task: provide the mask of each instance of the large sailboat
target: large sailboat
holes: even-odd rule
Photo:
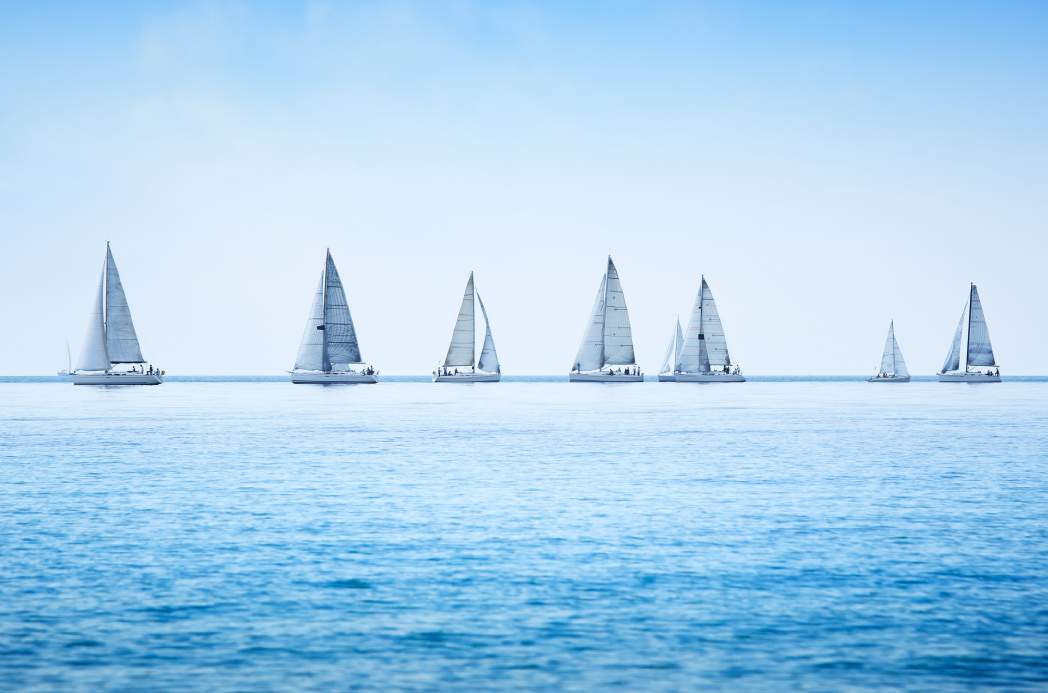
[[[326,254],[324,266],[305,328],[294,368],[291,372],[291,382],[298,384],[351,384],[376,383],[378,374],[370,365],[354,369],[353,366],[363,366],[357,337],[341,280],[329,250]]]
[[[902,353],[894,333],[894,324],[891,320],[882,356],[879,371],[874,377],[869,378],[867,382],[896,383],[910,382],[910,376]]]
[[[706,383],[729,382],[745,382],[740,368],[731,361],[720,317],[711,291],[703,275],[687,327],[683,348],[674,368],[675,382],[695,382]]]
[[[433,374],[433,382],[473,383],[480,382],[499,382],[501,371],[485,307],[479,293],[475,291],[474,277],[471,271],[465,288],[456,322],[447,354],[443,362]],[[475,304],[479,304],[485,327],[485,335],[480,355],[479,361],[475,361],[476,353],[476,331]]]
[[[595,301],[590,321],[569,377],[570,382],[643,382],[643,376],[636,363],[628,311],[617,270],[609,254],[606,268]]]
[[[89,320],[77,367],[72,373],[74,385],[157,385],[162,383],[162,372],[152,366],[146,367],[118,270],[108,242],[104,262],[98,287]]]
[[[658,382],[676,382],[676,377],[675,368],[680,358],[682,351],[684,339],[679,319],[678,317],[675,324],[675,330],[667,346],[662,365],[658,374]]]
[[[955,332],[947,358],[938,376],[939,382],[956,382],[979,383],[1000,382],[999,367],[996,363],[980,298],[976,285],[972,283],[961,317]]]

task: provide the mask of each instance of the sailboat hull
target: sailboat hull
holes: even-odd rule
[[[342,373],[334,372],[330,373],[318,372],[313,373],[303,372],[293,372],[290,377],[292,384],[373,384],[378,382],[376,375],[369,375],[358,373]]]
[[[987,375],[980,373],[940,373],[938,376],[938,382],[961,383],[971,383],[975,384],[988,383],[998,383],[1002,381],[998,375]]]
[[[74,385],[160,385],[163,381],[162,376],[154,374],[138,373],[74,373],[72,377]]]
[[[591,382],[614,383],[622,383],[643,382],[645,376],[641,375],[631,375],[600,373],[580,373],[574,372],[569,374],[569,382]]]
[[[452,383],[469,383],[496,382],[500,382],[500,374],[496,373],[460,373],[462,374],[442,375],[433,375],[433,382]]]
[[[718,373],[679,373],[675,375],[675,382],[708,383],[720,383],[745,382],[745,378],[741,375]]]
[[[886,377],[875,377],[868,378],[866,382],[877,383],[907,383],[911,381],[909,376],[898,377],[896,376]]]
[[[658,376],[658,382],[676,382],[677,375],[670,373],[659,373]]]

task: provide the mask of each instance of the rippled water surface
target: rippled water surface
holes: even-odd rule
[[[741,385],[597,385],[534,381],[468,386],[402,381],[355,387],[293,386],[282,382],[169,382],[158,388],[89,388],[56,383],[0,383],[0,687],[213,689],[460,688],[773,689],[1043,687],[1048,679],[1048,383],[870,385],[859,382],[752,382]]]

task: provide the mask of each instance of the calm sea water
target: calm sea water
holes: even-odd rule
[[[0,688],[317,689],[458,688],[776,689],[1038,687],[1048,686],[1048,383],[870,385],[859,382],[752,382],[741,385],[592,385],[534,381],[463,387],[406,381],[355,387],[294,386],[281,382],[170,382],[159,388],[89,388],[53,383],[0,383]]]

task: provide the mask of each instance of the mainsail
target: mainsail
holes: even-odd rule
[[[108,242],[96,298],[89,317],[88,326],[78,365],[78,371],[106,371],[114,364],[138,364],[144,361],[118,270]]]
[[[896,339],[894,331],[893,320],[890,325],[883,352],[879,372],[898,377],[905,377],[909,376],[908,370],[900,348]]]
[[[471,272],[465,288],[450,345],[443,365],[446,367],[473,366],[475,359],[475,329],[474,282],[473,273]]]
[[[682,352],[677,364],[677,371],[688,373],[704,373],[713,370],[721,370],[726,366],[730,366],[731,362],[722,325],[712,293],[704,277],[702,277],[699,291],[696,297],[688,324]]]
[[[629,317],[623,291],[617,269],[609,255],[606,268],[595,301],[590,321],[576,357],[572,370],[587,371],[598,370],[608,365],[635,365],[635,357]]]
[[[355,329],[339,274],[329,250],[325,259],[325,264],[314,297],[294,367],[296,370],[329,372],[340,367],[362,362]]]
[[[493,339],[487,314],[482,300],[478,292],[476,296],[481,309],[485,324],[485,336],[479,361],[477,367],[479,370],[487,372],[500,372],[500,367]]]
[[[968,335],[967,346],[967,366],[996,366],[989,334],[978,291],[974,283],[970,286]]]

